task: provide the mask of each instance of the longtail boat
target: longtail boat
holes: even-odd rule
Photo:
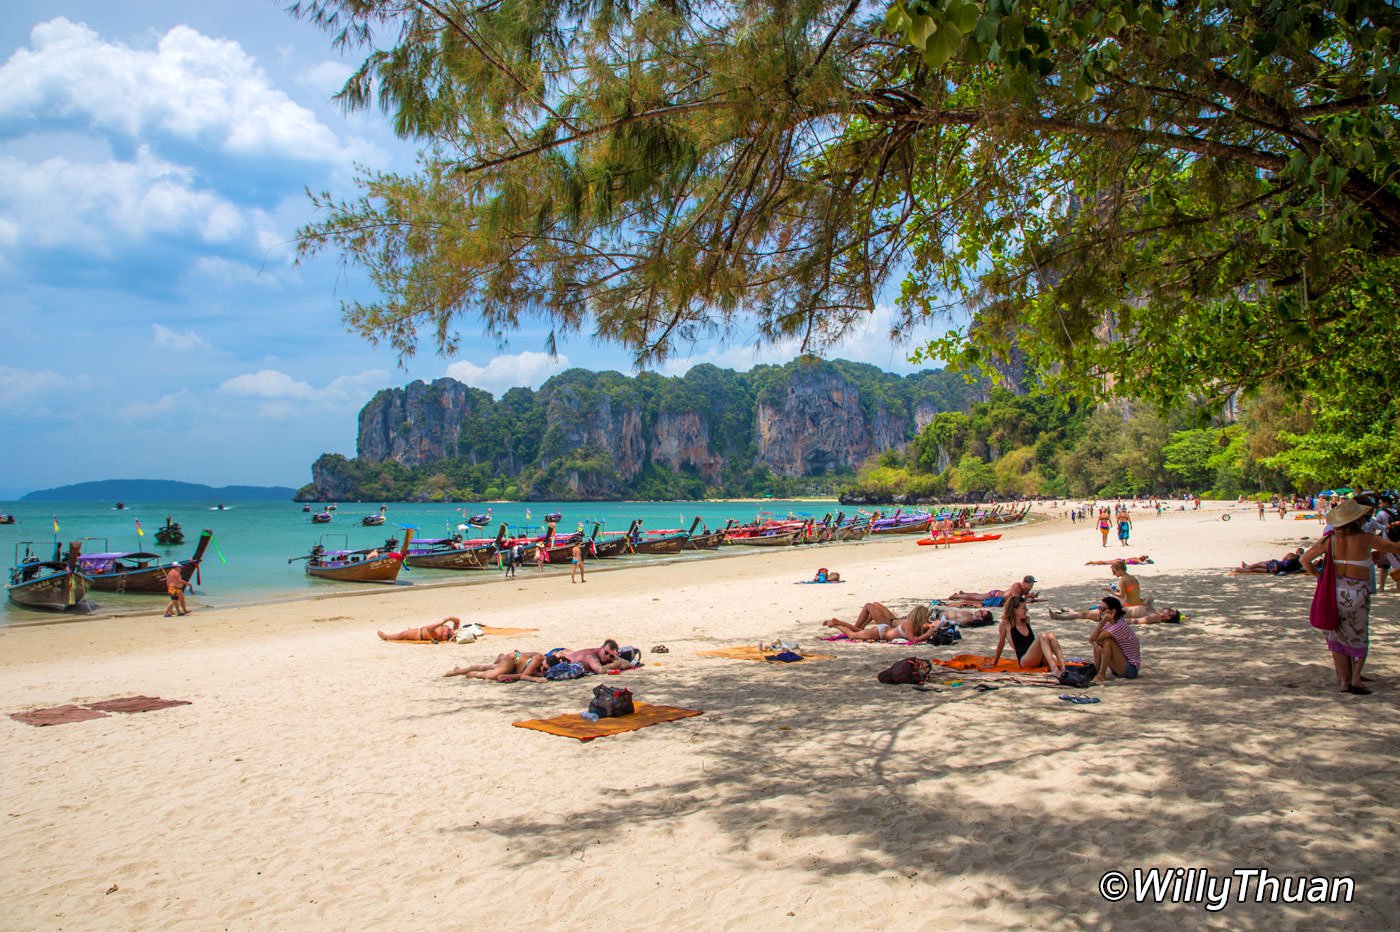
[[[700,534],[691,534],[684,544],[684,549],[705,550],[711,550],[718,549],[725,541],[726,535],[735,520],[729,519],[724,527],[718,530],[712,531],[707,530]]]
[[[897,510],[894,515],[889,518],[877,518],[872,520],[869,529],[870,535],[905,534],[917,534],[929,531],[934,519],[934,515],[926,513],[906,515]]]
[[[70,543],[66,556],[62,555],[60,544],[55,541],[52,559],[43,561],[34,555],[31,548],[38,545],[30,541],[20,541],[15,546],[15,565],[11,570],[10,581],[7,587],[9,599],[14,604],[28,608],[58,611],[85,608],[83,603],[89,587],[89,580],[78,569],[81,542]],[[19,546],[25,546],[25,555],[20,557]]]
[[[312,523],[325,524],[332,522],[332,514],[328,511],[324,511],[318,513],[312,514],[311,519]]]
[[[155,539],[158,544],[167,546],[180,544],[184,542],[185,536],[180,524],[172,520],[171,516],[167,515],[165,525],[155,532]]]
[[[377,514],[367,515],[362,517],[361,522],[362,526],[382,526],[385,522],[386,518],[385,513],[387,506],[381,505]]]
[[[79,569],[90,581],[90,588],[101,591],[150,593],[165,594],[167,590],[166,575],[177,563],[162,564],[160,554],[137,551],[133,552],[101,552],[82,555],[79,559]],[[178,564],[182,578],[187,582],[194,577],[199,568],[205,552],[212,540],[213,532],[207,529],[202,531],[194,553],[189,559]],[[104,549],[107,540],[102,538]]]
[[[588,550],[591,557],[602,559],[619,557],[631,551],[630,533],[637,523],[635,519],[627,532],[615,532],[608,537],[601,540],[597,539],[601,524],[595,523]]]
[[[412,541],[413,531],[410,527],[405,532],[404,548],[397,551],[397,540],[391,539],[381,548],[353,550],[330,550],[319,542],[308,556],[289,560],[303,559],[307,561],[305,569],[307,574],[319,578],[337,581],[358,582],[394,583],[403,565],[404,553],[408,551]]]
[[[497,554],[504,539],[504,525],[496,540],[484,543],[462,540],[458,538],[425,538],[411,541],[411,546],[406,547],[405,563],[414,568],[457,570],[483,570],[496,568]]]
[[[13,515],[0,513],[0,524],[9,525],[15,524],[15,519]]]
[[[762,531],[755,533],[748,533],[740,535],[731,534],[726,539],[726,543],[743,546],[787,546],[792,545],[800,533],[802,529]]]
[[[681,552],[690,536],[690,532],[676,532],[650,539],[643,539],[638,532],[639,521],[633,525],[631,533],[632,551],[637,554],[654,555],[675,554]],[[694,530],[702,520],[697,516],[692,523],[690,531]]]

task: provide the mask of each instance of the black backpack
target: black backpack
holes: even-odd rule
[[[1086,688],[1091,685],[1097,673],[1097,667],[1093,662],[1068,664],[1058,679],[1059,684],[1074,688]]]

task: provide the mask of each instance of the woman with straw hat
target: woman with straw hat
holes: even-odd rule
[[[1327,523],[1332,529],[1302,555],[1303,566],[1316,577],[1323,569],[1313,561],[1329,553],[1336,573],[1337,629],[1324,632],[1333,661],[1341,692],[1362,695],[1371,693],[1362,683],[1362,669],[1368,653],[1370,593],[1369,582],[1372,552],[1400,553],[1400,545],[1382,536],[1365,533],[1362,528],[1373,508],[1351,499],[1345,499],[1326,514]]]

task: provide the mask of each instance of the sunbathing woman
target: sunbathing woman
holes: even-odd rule
[[[931,622],[931,612],[928,606],[916,606],[906,618],[895,619],[891,614],[887,621],[876,621],[865,627],[850,624],[834,619],[823,622],[824,626],[834,628],[847,635],[850,640],[889,641],[902,638],[914,643],[921,643],[931,637],[937,626]],[[871,603],[887,611],[880,603]]]
[[[994,655],[993,667],[1000,662],[1004,647],[1009,639],[1016,654],[1019,666],[1023,669],[1032,669],[1042,666],[1048,666],[1051,673],[1057,676],[1064,671],[1066,662],[1055,635],[1048,633],[1037,636],[1030,625],[1026,600],[1020,596],[1013,596],[1007,600],[998,630],[998,644]]]
[[[546,662],[543,653],[516,651],[499,654],[493,663],[458,667],[442,675],[447,677],[460,675],[469,678],[475,678],[500,682],[513,682],[519,680],[525,680],[533,682],[546,682],[543,672]]]
[[[1123,616],[1130,624],[1180,623],[1184,617],[1180,611],[1168,606],[1157,610],[1145,605],[1123,607]],[[1100,619],[1102,608],[1097,607],[1088,611],[1082,611],[1065,608],[1053,608],[1049,610],[1050,618],[1057,620],[1078,619],[1096,621]]]
[[[388,634],[379,630],[378,635],[381,640],[392,641],[427,642],[437,643],[451,640],[456,634],[461,624],[459,619],[454,616],[445,619],[438,624],[414,628],[409,628],[395,634]]]
[[[1147,554],[1125,558],[1121,561],[1129,565],[1136,565],[1153,564],[1154,562]],[[1085,565],[1111,565],[1118,560],[1093,560],[1086,561]]]

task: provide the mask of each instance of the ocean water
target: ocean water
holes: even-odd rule
[[[51,556],[57,520],[59,541],[84,540],[83,552],[144,550],[161,554],[163,562],[191,556],[202,528],[214,531],[213,543],[203,561],[190,606],[245,604],[383,587],[319,580],[306,575],[301,557],[322,539],[328,548],[358,549],[381,545],[388,536],[402,537],[401,526],[413,526],[417,537],[448,537],[470,515],[492,513],[490,528],[464,532],[467,537],[493,537],[501,521],[521,532],[540,533],[546,513],[561,512],[560,532],[570,532],[582,523],[588,532],[598,520],[606,531],[625,531],[633,518],[643,519],[645,530],[686,529],[697,515],[713,529],[731,518],[747,523],[763,513],[817,518],[843,510],[837,502],[792,501],[734,502],[657,502],[460,504],[387,503],[386,523],[378,528],[361,526],[361,517],[378,513],[379,503],[340,504],[330,525],[314,525],[300,503],[284,502],[230,505],[219,511],[214,503],[127,503],[124,511],[105,503],[0,502],[0,513],[15,515],[16,525],[0,525],[0,557],[7,572],[28,541],[43,559]],[[88,600],[100,614],[148,611],[164,606],[165,596],[93,592]],[[491,584],[499,581],[498,572],[414,570],[405,566],[398,585],[446,583]],[[16,607],[6,599],[0,610],[0,625],[50,622],[70,616]],[[166,548],[156,544],[154,535],[169,514],[186,533],[186,543]],[[659,559],[706,559],[710,553],[689,551],[677,557],[631,557],[606,562],[613,564]],[[757,553],[764,548],[726,548],[724,552]],[[548,572],[567,571],[555,565]],[[137,520],[145,533],[138,537]]]

